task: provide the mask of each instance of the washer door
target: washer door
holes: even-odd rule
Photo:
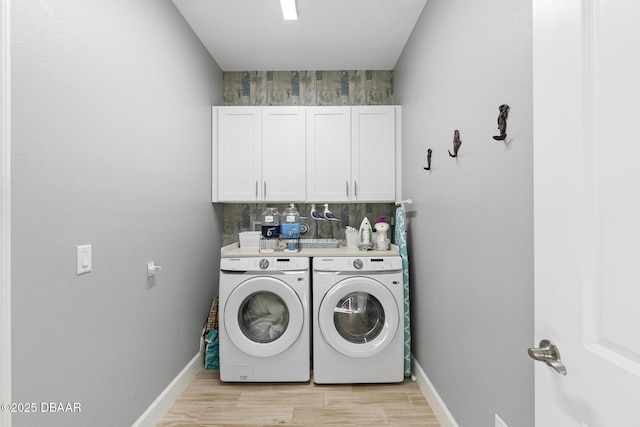
[[[224,306],[224,327],[229,339],[243,352],[254,357],[269,357],[277,355],[285,351],[295,343],[300,335],[304,324],[304,308],[300,299],[293,289],[284,282],[273,277],[254,277],[241,283],[231,292]]]
[[[383,285],[377,281],[367,277],[351,277],[337,283],[327,292],[319,306],[318,319],[320,330],[326,342],[338,352],[348,357],[363,358],[372,356],[384,350],[393,340],[399,327],[400,317],[395,299],[389,290]]]

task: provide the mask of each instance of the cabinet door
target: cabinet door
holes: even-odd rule
[[[220,202],[231,201],[248,201],[259,200],[260,196],[261,166],[261,107],[219,107],[218,112],[218,160],[217,164],[218,184],[218,198]]]
[[[354,191],[351,200],[358,201],[395,201],[396,173],[395,106],[359,106],[351,108],[351,154],[352,158],[351,169]]]
[[[351,186],[350,114],[350,107],[308,107],[306,113],[307,155],[307,201],[312,202],[331,202],[348,201],[353,190]]]
[[[305,201],[305,107],[265,107],[262,112],[262,200],[288,202]]]

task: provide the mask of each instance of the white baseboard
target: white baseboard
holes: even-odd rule
[[[198,353],[174,379],[146,410],[133,425],[133,427],[155,427],[160,421],[169,409],[203,366],[203,357],[202,353]]]
[[[411,354],[412,367],[412,371],[416,379],[417,384],[422,392],[439,422],[442,427],[458,427],[458,425],[440,397],[424,371],[413,356]]]

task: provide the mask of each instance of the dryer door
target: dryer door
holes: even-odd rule
[[[230,294],[223,309],[224,328],[230,339],[242,352],[255,357],[269,357],[277,355],[285,351],[296,342],[303,328],[304,316],[304,306],[296,293],[288,284],[274,277],[254,277],[238,285]]]
[[[351,277],[337,283],[327,292],[319,306],[318,319],[320,330],[326,342],[337,351],[346,356],[358,358],[370,357],[384,350],[393,340],[400,326],[400,315],[397,302],[389,289],[376,280],[366,277]]]

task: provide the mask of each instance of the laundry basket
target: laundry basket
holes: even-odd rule
[[[239,240],[240,248],[255,249],[259,249],[260,245],[260,231],[248,231],[244,232],[239,232]]]

